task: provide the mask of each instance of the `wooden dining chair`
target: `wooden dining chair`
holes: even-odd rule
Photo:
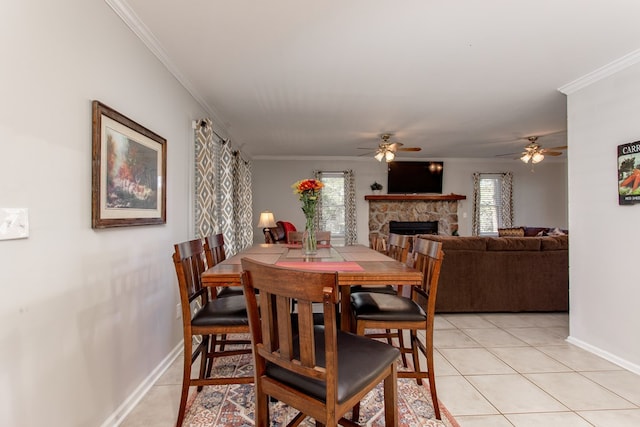
[[[243,296],[230,296],[226,298],[210,299],[208,289],[202,286],[201,275],[205,268],[205,253],[201,238],[174,245],[173,259],[178,281],[182,313],[184,345],[184,363],[181,398],[176,426],[181,427],[184,418],[187,399],[190,387],[197,386],[199,391],[206,385],[248,383],[253,382],[253,376],[208,378],[207,374],[215,358],[250,353],[249,340],[237,339],[228,339],[224,344],[237,346],[232,350],[216,351],[217,336],[229,334],[249,333],[249,327],[245,301]],[[199,355],[201,359],[198,379],[191,379],[191,368]],[[194,350],[193,346],[194,342],[201,335],[201,340]],[[247,348],[238,348],[242,344]]]
[[[405,263],[407,259],[410,240],[410,236],[391,233],[388,239],[388,244],[386,254],[397,261]],[[392,295],[400,295],[402,292],[402,288],[393,285],[379,286],[354,285],[350,287],[351,294],[363,292],[382,293]],[[385,338],[389,344],[393,344],[393,339],[397,338],[400,349],[404,347],[404,336],[402,330],[396,330],[386,329],[384,333],[375,334],[375,338]],[[408,367],[406,356],[403,352],[401,356],[404,367]]]
[[[410,236],[391,233],[388,239],[388,245],[386,253],[388,256],[402,263],[406,262],[409,248]],[[402,289],[397,289],[393,285],[379,286],[355,285],[351,287],[351,293],[366,292],[370,292],[390,294],[396,294]]]
[[[375,250],[381,253],[385,253],[386,255],[387,249],[387,245],[384,236],[377,232],[369,233],[369,244],[370,248]]]
[[[316,231],[316,241],[318,246],[330,246],[331,238],[331,231]],[[288,233],[287,242],[290,244],[302,244],[304,232],[300,231],[289,231]]]
[[[302,244],[303,232],[301,231],[288,231],[287,234],[287,243],[290,244]]]
[[[337,273],[289,269],[242,258],[242,278],[249,317],[254,358],[255,388],[255,425],[261,427],[270,426],[268,401],[272,397],[300,411],[288,425],[297,425],[308,416],[316,419],[316,425],[335,426],[339,423],[350,426],[357,425],[343,417],[370,391],[384,380],[385,426],[398,426],[396,361],[399,355],[398,349],[384,343],[339,330],[336,325],[336,308],[339,298]],[[322,303],[322,325],[314,325],[312,303]],[[292,299],[297,299],[297,314],[292,316]]]
[[[405,377],[416,378],[418,384],[422,384],[422,378],[428,378],[436,418],[441,420],[436,388],[433,359],[433,335],[435,308],[440,270],[444,255],[441,248],[441,242],[417,238],[414,243],[415,268],[423,272],[423,280],[422,285],[412,287],[410,297],[395,295],[369,293],[358,293],[351,295],[351,300],[353,320],[358,335],[365,335],[366,329],[375,329],[410,330],[411,347],[406,349],[402,343],[400,350],[403,353],[411,353],[413,357],[413,371],[398,372],[398,377]],[[423,371],[420,366],[418,350],[422,352],[427,362],[427,370]],[[418,331],[425,331],[425,344],[418,338]]]
[[[225,260],[226,258],[224,237],[222,233],[212,234],[204,238],[204,247],[207,263],[207,268],[210,268]],[[236,295],[241,295],[243,294],[241,286],[220,286],[216,291],[216,296],[219,298]]]
[[[316,234],[316,240],[318,247],[329,247],[331,243],[331,232],[329,231],[317,231]]]

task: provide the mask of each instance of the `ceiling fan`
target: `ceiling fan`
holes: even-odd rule
[[[529,142],[525,147],[524,151],[519,158],[519,159],[525,163],[529,163],[530,162],[534,164],[538,163],[544,159],[545,155],[554,156],[558,156],[562,154],[561,150],[565,150],[568,146],[561,146],[549,148],[542,148],[540,144],[537,142],[538,136],[531,136],[527,138]]]
[[[523,152],[516,158],[527,164],[529,163],[536,164],[545,159],[545,155],[554,156],[558,156],[562,155],[562,150],[567,149],[567,146],[561,146],[549,148],[543,148],[537,141],[539,137],[537,136],[531,136],[526,139],[530,142],[525,147]],[[499,156],[505,156],[512,155],[514,154],[505,154]]]
[[[374,157],[376,160],[381,161],[384,159],[387,162],[391,162],[395,157],[397,151],[401,151],[414,152],[421,151],[421,147],[403,147],[403,144],[399,142],[390,142],[391,135],[393,134],[387,133],[380,135],[382,142],[379,143],[378,147],[375,152]]]

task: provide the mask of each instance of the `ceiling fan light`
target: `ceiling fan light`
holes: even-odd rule
[[[384,151],[378,150],[374,156],[374,158],[380,162],[382,161],[383,157],[385,157]]]
[[[386,162],[391,162],[395,157],[395,155],[393,151],[388,150],[384,155]]]
[[[537,163],[541,162],[544,158],[544,155],[538,152],[532,156],[532,163],[536,164]]]
[[[528,153],[524,154],[523,154],[520,159],[522,162],[527,163],[531,160],[532,156]]]

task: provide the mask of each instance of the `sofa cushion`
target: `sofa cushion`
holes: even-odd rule
[[[524,227],[515,227],[511,228],[498,228],[498,233],[499,237],[524,237]]]
[[[417,237],[441,242],[443,251],[448,250],[471,250],[484,251],[486,250],[487,240],[485,237],[473,236],[466,237],[446,236],[432,235],[428,234],[426,235],[417,235]]]
[[[487,251],[521,251],[525,250],[532,251],[539,251],[541,246],[541,239],[534,239],[523,237],[522,238],[516,237],[498,237],[487,239]]]
[[[541,237],[541,232],[545,233],[548,229],[548,227],[523,227],[524,229],[524,233],[525,237],[531,237],[540,235]]]
[[[568,236],[564,235],[562,236],[548,236],[540,238],[541,242],[541,250],[545,251],[558,250],[568,250]]]

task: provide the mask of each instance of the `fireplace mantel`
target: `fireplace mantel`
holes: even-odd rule
[[[365,200],[372,201],[381,201],[385,200],[394,201],[450,201],[465,200],[467,196],[454,194],[445,195],[437,195],[397,194],[371,195],[365,195]]]

